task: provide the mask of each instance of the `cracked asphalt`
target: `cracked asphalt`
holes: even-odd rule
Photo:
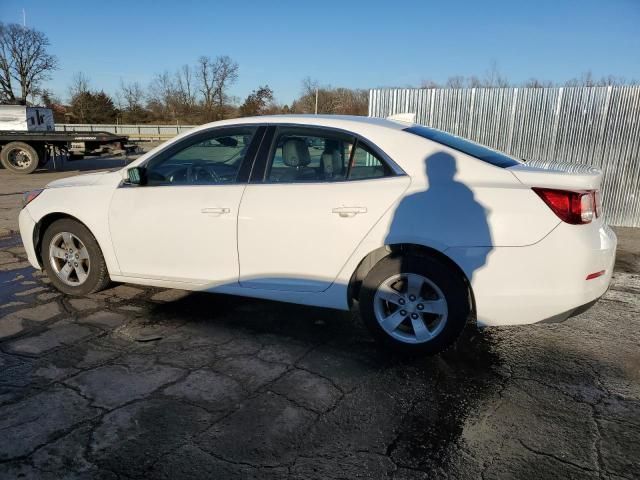
[[[46,277],[30,268],[19,239],[14,233],[0,238],[0,478],[76,479],[274,478],[311,479],[344,478],[576,478],[627,479],[640,478],[640,230],[618,229],[621,241],[616,271],[610,291],[590,310],[563,323],[477,330],[470,326],[455,347],[444,354],[424,359],[396,359],[379,351],[355,314],[244,298],[121,285],[85,298],[67,297],[52,289]]]

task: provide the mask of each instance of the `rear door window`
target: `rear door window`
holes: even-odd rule
[[[291,129],[283,129],[278,135],[268,168],[267,181],[281,183],[330,182],[345,180],[347,174],[349,157],[353,144],[353,138],[346,135],[337,134],[327,131],[307,131]]]
[[[275,183],[334,182],[340,181],[374,179],[393,175],[393,171],[375,150],[363,141],[345,132],[323,129],[300,127],[278,127],[267,162],[264,181]]]
[[[390,167],[375,154],[372,149],[362,142],[357,141],[355,151],[351,159],[351,165],[349,172],[348,179],[352,180],[371,179],[384,177],[392,174]]]

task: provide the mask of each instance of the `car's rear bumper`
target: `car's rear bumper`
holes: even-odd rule
[[[605,293],[610,283],[614,265],[617,240],[614,232],[602,222],[578,226],[561,223],[539,243],[524,247],[500,247],[452,248],[445,252],[462,267],[470,280],[474,295],[477,319],[479,326],[527,324],[545,321],[561,321],[576,314],[584,307],[593,303]],[[601,276],[587,280],[587,275],[603,271]]]
[[[26,208],[23,208],[19,215],[19,230],[24,248],[27,254],[28,260],[34,268],[38,269],[42,268],[39,263],[36,255],[34,241],[34,230],[36,227],[36,223]]]

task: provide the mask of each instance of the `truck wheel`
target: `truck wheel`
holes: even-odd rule
[[[29,174],[36,170],[39,164],[39,156],[37,151],[29,144],[22,142],[10,142],[2,147],[0,154],[0,161],[6,169],[15,173]]]

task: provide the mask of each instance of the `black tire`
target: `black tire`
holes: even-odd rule
[[[35,148],[28,144],[23,142],[10,142],[2,147],[0,154],[0,161],[6,170],[16,173],[29,174],[36,170],[39,165],[40,157]],[[20,152],[23,154],[22,159],[26,157],[29,161],[25,161],[25,165],[20,167],[11,162],[11,155]]]
[[[364,323],[377,341],[385,347],[397,353],[404,355],[432,355],[442,352],[453,344],[462,332],[471,313],[470,291],[462,275],[445,262],[435,257],[413,255],[415,256],[392,256],[384,258],[375,265],[363,281],[359,298],[360,311]],[[375,310],[375,294],[382,283],[395,275],[408,273],[417,274],[426,278],[441,290],[447,305],[447,316],[444,325],[437,335],[422,343],[408,343],[395,338],[385,331],[377,320]],[[401,328],[410,328],[410,322]]]
[[[44,268],[51,282],[57,289],[66,294],[76,296],[82,296],[105,289],[110,283],[108,271],[100,248],[94,236],[83,224],[71,219],[60,219],[51,224],[44,233],[41,244],[41,256]],[[84,245],[88,252],[90,264],[88,275],[82,284],[75,286],[68,285],[61,280],[51,262],[49,251],[50,245],[55,236],[62,232],[69,232],[79,239]]]

